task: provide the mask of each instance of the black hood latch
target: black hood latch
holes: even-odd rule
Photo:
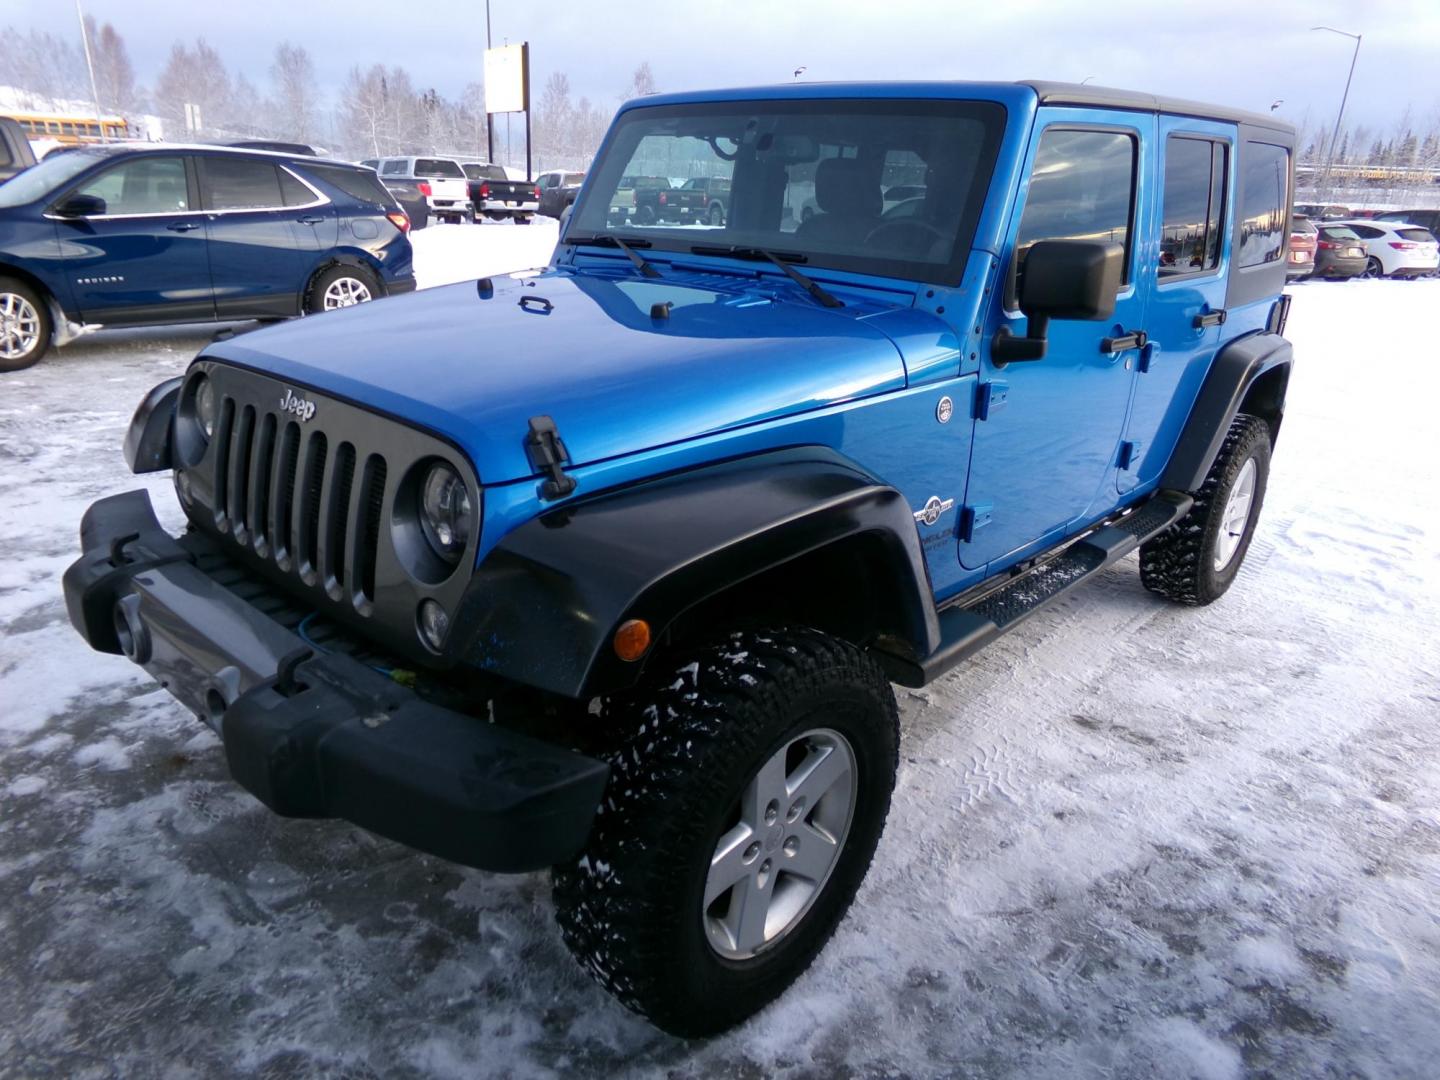
[[[562,463],[569,459],[569,454],[553,420],[548,414],[529,418],[529,429],[525,442],[527,457],[536,471],[548,474],[549,478],[541,484],[541,496],[547,500],[554,500],[568,495],[576,489],[577,481],[563,471]]]

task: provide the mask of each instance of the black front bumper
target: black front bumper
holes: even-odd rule
[[[135,491],[97,501],[86,511],[81,526],[82,556],[63,575],[70,620],[92,648],[132,658],[221,735],[232,777],[278,814],[296,817],[338,817],[430,854],[478,868],[509,873],[537,869],[575,856],[587,838],[609,771],[602,762],[425,701],[412,690],[347,655],[321,652],[198,569],[185,546],[160,528],[146,491]]]

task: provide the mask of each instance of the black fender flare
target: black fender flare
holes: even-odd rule
[[[1219,451],[1233,419],[1240,411],[1251,411],[1268,421],[1273,439],[1278,435],[1293,358],[1293,345],[1278,333],[1258,331],[1232,341],[1220,350],[1209,370],[1161,480],[1161,488],[1186,492],[1199,491]]]
[[[632,617],[650,623],[656,642],[685,611],[747,579],[846,540],[864,537],[883,553],[873,573],[882,576],[888,607],[875,630],[892,650],[898,647],[924,657],[938,646],[940,634],[930,583],[912,511],[902,495],[825,447],[804,447],[761,454],[671,475],[577,501],[538,516],[509,533],[481,563],[458,610],[452,648],[462,664],[551,693],[585,699],[635,684],[644,662],[622,662],[611,646],[616,627]]]

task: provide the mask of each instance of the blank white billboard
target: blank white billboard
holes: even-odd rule
[[[484,54],[484,88],[487,113],[525,112],[528,108],[529,79],[528,74],[528,42],[487,49]]]

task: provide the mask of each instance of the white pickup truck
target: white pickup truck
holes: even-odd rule
[[[411,156],[380,158],[376,167],[382,181],[403,180],[414,182],[426,198],[431,215],[443,222],[458,222],[471,220],[472,210],[467,178],[459,162],[452,158]]]

